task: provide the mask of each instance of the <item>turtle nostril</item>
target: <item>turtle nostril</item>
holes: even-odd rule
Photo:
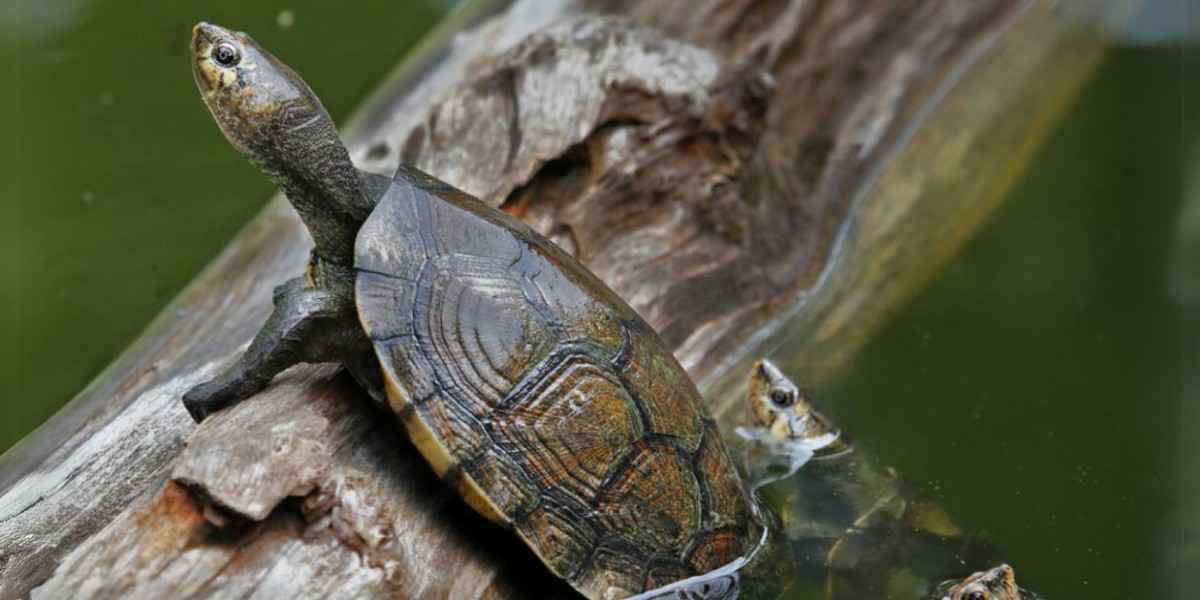
[[[192,33],[193,40],[209,39],[208,34],[212,27],[206,22],[202,21],[193,26]]]

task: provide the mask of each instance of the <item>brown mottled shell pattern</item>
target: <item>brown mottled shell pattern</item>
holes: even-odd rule
[[[413,175],[424,187],[393,186],[358,234],[356,294],[360,318],[381,363],[390,403],[429,462],[480,514],[514,529],[548,566],[589,597],[609,597],[635,593],[727,564],[748,550],[753,530],[749,499],[695,387],[657,335],[619,298],[577,262],[523,224],[438,181]]]

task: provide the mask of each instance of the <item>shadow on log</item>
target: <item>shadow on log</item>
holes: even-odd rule
[[[745,361],[770,349],[826,372],[845,362],[864,336],[957,248],[997,200],[1050,119],[1094,64],[1102,46],[1056,15],[1049,2],[918,0],[886,2],[704,0],[682,10],[667,1],[478,2],[459,12],[365,107],[346,133],[354,157],[364,168],[388,173],[402,158],[526,220],[580,258],[660,331],[721,413],[727,411]],[[347,379],[328,366],[293,367],[260,396],[195,427],[179,403],[181,393],[235,358],[266,318],[273,287],[302,270],[310,244],[296,216],[278,199],[161,315],[131,348],[57,416],[4,456],[0,465],[0,598],[226,596],[476,598],[566,595],[517,541],[472,514],[442,487],[386,415],[379,414]],[[949,121],[932,109],[966,76],[970,84],[948,96]],[[583,10],[625,17],[576,16]]]

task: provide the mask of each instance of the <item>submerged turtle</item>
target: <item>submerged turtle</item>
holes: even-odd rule
[[[851,447],[840,431],[822,414],[816,410],[809,396],[787,377],[769,360],[764,359],[756,362],[752,369],[749,383],[748,408],[757,430],[742,430],[743,437],[756,437],[762,440],[792,445],[800,445],[823,456],[828,456],[850,451]]]
[[[1006,563],[988,570],[975,573],[958,582],[946,582],[935,595],[934,600],[1034,600],[1037,596],[1017,586],[1013,569]]]
[[[242,357],[222,375],[187,392],[182,401],[196,421],[259,392],[283,369],[300,362],[341,362],[377,401],[392,409],[433,469],[483,516],[515,531],[551,570],[587,596],[607,598],[636,593],[728,564],[749,550],[759,530],[748,495],[697,390],[660,338],[626,303],[575,260],[521,222],[416,169],[401,165],[391,179],[356,169],[321,103],[299,76],[244,34],[202,22],[193,29],[193,75],[206,105],[229,141],[281,186],[316,242],[306,273],[276,288],[274,311]]]
[[[753,486],[779,514],[781,535],[798,580],[809,580],[812,590],[827,599],[876,597],[925,597],[934,583],[959,570],[962,559],[994,565],[987,546],[965,536],[938,504],[911,493],[891,469],[880,469],[858,453],[836,426],[816,409],[810,397],[769,360],[757,362],[750,376],[747,408],[755,427],[737,430],[746,440],[747,469]]]

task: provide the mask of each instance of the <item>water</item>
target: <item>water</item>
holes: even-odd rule
[[[838,380],[813,392],[816,403],[850,436],[873,474],[845,477],[837,466],[809,462],[794,476],[763,488],[763,497],[783,519],[784,544],[804,544],[831,534],[815,527],[844,520],[835,489],[873,480],[877,489],[841,493],[842,497],[883,498],[892,490],[931,501],[967,536],[962,539],[914,536],[923,549],[896,563],[845,572],[842,584],[868,586],[869,592],[834,593],[835,598],[884,597],[900,600],[923,600],[941,572],[961,577],[1004,561],[1014,566],[1019,584],[1048,599],[1131,599],[1194,596],[1200,543],[1197,495],[1200,376],[1200,176],[1200,81],[1194,49],[1116,47],[994,216],[935,280],[888,321]],[[827,598],[827,572],[804,567],[804,554],[776,549],[774,559],[792,561],[787,598]],[[902,480],[893,485],[879,474],[893,466]]]
[[[6,124],[0,150],[2,207],[0,227],[0,330],[8,334],[0,349],[0,396],[5,404],[0,425],[0,453],[55,412],[116,356],[148,322],[233,236],[268,199],[274,187],[226,143],[203,106],[193,84],[187,52],[191,25],[203,19],[244,30],[302,72],[336,120],[345,117],[447,9],[447,2],[418,2],[360,1],[345,9],[342,3],[313,0],[248,2],[241,0],[124,1],[112,0],[5,0],[0,3],[0,59],[8,84],[0,95],[0,110]]]
[[[1198,397],[1194,355],[1200,294],[1180,294],[1200,284],[1200,228],[1183,221],[1185,166],[1194,172],[1200,138],[1197,118],[1187,116],[1187,99],[1199,99],[1196,77],[1184,78],[1184,53],[1176,48],[1116,48],[998,212],[955,261],[876,335],[843,378],[819,392],[832,419],[851,434],[868,456],[892,466],[946,509],[965,530],[988,537],[1016,569],[1018,581],[1050,598],[1167,598],[1168,582],[1184,575],[1174,561],[1179,547],[1181,399]],[[1189,435],[1196,435],[1197,422],[1182,422]],[[1190,202],[1200,202],[1193,187]]]

